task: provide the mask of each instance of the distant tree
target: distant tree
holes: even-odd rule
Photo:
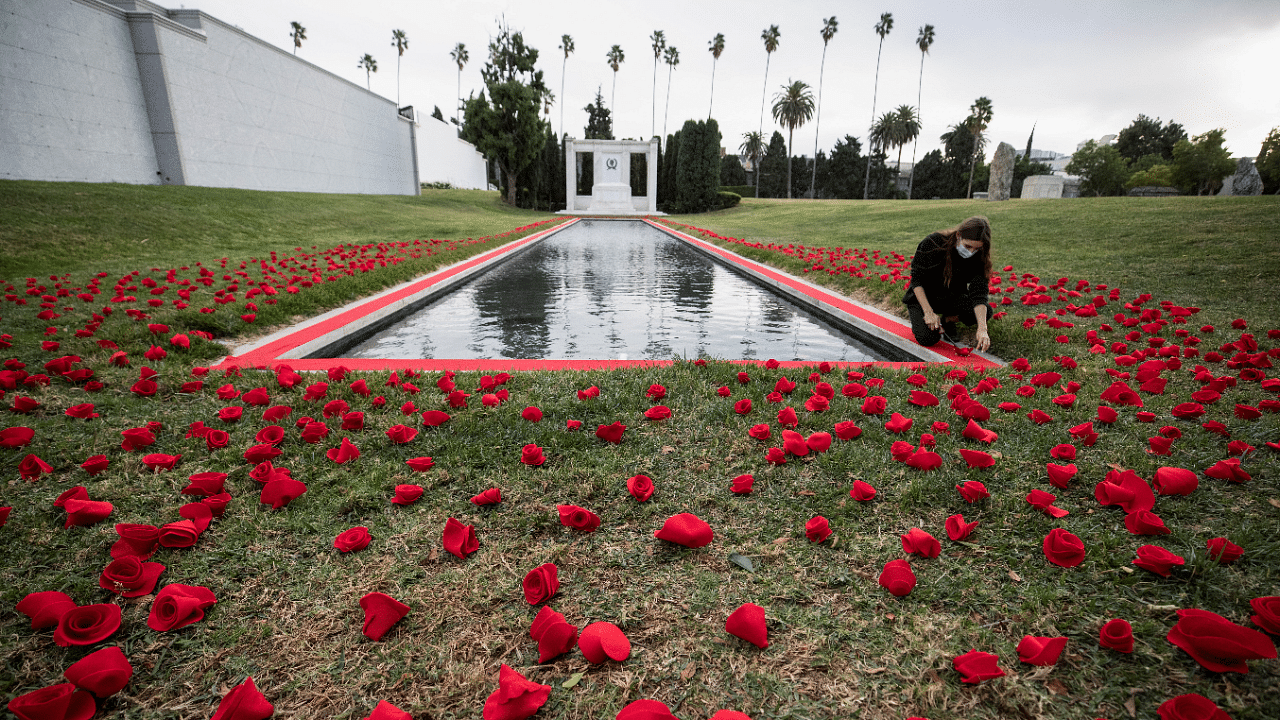
[[[541,96],[541,101],[543,105],[543,113],[548,116],[546,119],[549,125],[549,114],[553,105],[555,104],[556,98],[555,94],[548,87],[544,87]]]
[[[948,130],[939,137],[943,144],[943,170],[935,180],[935,190],[941,184],[942,191],[927,195],[950,199],[966,197],[966,188],[973,173],[970,169],[975,154],[982,155],[986,141],[985,135],[976,137],[968,130],[968,117],[957,124],[950,126]]]
[[[714,100],[714,88],[715,70],[719,59],[725,48],[725,36],[721,33],[717,33],[715,37],[709,42],[709,51],[713,56],[713,70],[711,78],[711,96],[710,96],[708,117],[712,117],[712,111]]]
[[[669,110],[669,104],[672,74],[673,70],[679,63],[679,50],[674,46],[668,46],[664,52],[664,61],[669,67],[669,73],[666,102],[666,106],[664,110],[664,134],[666,133],[667,121]]]
[[[1035,125],[1033,122],[1033,127],[1029,135],[1025,151],[1024,150],[1023,156],[1029,161],[1031,157],[1034,134],[1035,129]]]
[[[820,32],[824,44],[820,69],[820,76],[817,102],[815,112],[815,162],[812,169],[810,185],[814,189],[813,197],[817,199],[817,172],[819,164],[816,160],[818,156],[821,100],[825,63],[825,55],[829,41],[834,37],[838,30],[838,22],[836,17],[824,18],[824,24]]]
[[[878,154],[885,154],[885,150],[892,145],[896,130],[897,119],[895,113],[884,113],[874,124],[869,135],[869,149],[872,157]],[[875,193],[874,188],[867,194],[869,198],[882,197]],[[870,165],[867,169],[869,179]]]
[[[1116,139],[1115,147],[1122,157],[1132,164],[1144,155],[1155,154],[1161,156],[1165,162],[1171,162],[1173,158],[1173,149],[1178,141],[1185,140],[1187,136],[1182,126],[1171,120],[1162,127],[1160,120],[1140,114],[1128,127],[1121,130]]]
[[[738,186],[747,185],[749,180],[739,155],[732,153],[726,153],[721,160],[720,181],[722,186]]]
[[[573,38],[567,34],[562,35],[561,43],[558,47],[564,54],[562,62],[562,88],[561,97],[564,98],[565,74],[567,63],[567,59],[575,50]],[[564,103],[562,102],[561,107],[560,126],[560,137],[563,137],[563,119]]]
[[[1223,145],[1225,131],[1219,128],[1195,137],[1190,141],[1182,140],[1175,144],[1173,152],[1172,175],[1175,185],[1188,194],[1193,193],[1199,195],[1216,193],[1221,186],[1223,179],[1235,172],[1236,163]]]
[[[1264,193],[1274,194],[1280,191],[1280,127],[1272,129],[1262,144],[1256,159],[1255,164],[1263,180]]]
[[[754,182],[757,186],[757,197],[759,197],[758,190],[760,163],[765,151],[761,134],[757,132],[743,133],[743,140],[738,152],[751,164]]]
[[[408,46],[408,40],[405,31],[398,29],[392,29],[392,41],[391,45],[397,49],[397,106],[400,106],[400,60]]]
[[[758,197],[777,198],[784,197],[787,189],[787,181],[786,170],[788,159],[786,142],[781,133],[775,130],[772,135],[769,143],[760,161],[760,174],[757,184]]]
[[[360,69],[365,69],[367,78],[367,89],[371,90],[371,73],[377,72],[377,62],[371,55],[366,53],[359,61],[357,67]]]
[[[1075,152],[1065,169],[1068,174],[1081,176],[1080,190],[1082,194],[1091,193],[1095,196],[1113,196],[1123,194],[1124,184],[1130,174],[1127,164],[1116,148],[1111,145],[1098,145],[1095,140],[1090,140],[1081,148]]]
[[[293,43],[295,57],[298,49],[301,47],[303,40],[307,39],[306,32],[306,28],[302,26],[299,22],[293,21],[291,24],[291,36]]]
[[[610,140],[614,139],[612,128],[612,122],[610,110],[604,106],[601,90],[598,85],[597,94],[593,103],[583,108],[588,114],[588,121],[584,131],[584,139],[599,139]]]
[[[650,38],[654,56],[654,65],[653,88],[651,94],[651,136],[656,135],[656,77],[658,60],[662,57],[662,53],[666,46],[666,41],[664,32],[660,30],[656,30],[652,33]]]
[[[517,202],[517,178],[539,155],[545,142],[544,123],[537,115],[546,88],[541,71],[535,69],[538,53],[537,49],[525,45],[521,32],[511,32],[507,25],[500,23],[498,35],[489,42],[489,60],[481,72],[486,90],[466,102],[463,137],[474,145],[486,157],[497,164],[506,185],[505,201],[514,206]]]
[[[983,146],[979,141],[993,117],[992,101],[984,96],[978,98],[970,108],[970,115],[967,121],[967,128],[974,137],[975,150],[979,150]],[[965,197],[972,197],[972,183],[974,163],[979,152],[975,152],[970,161],[970,185]]]
[[[892,13],[883,13],[874,28],[880,39],[876,66],[875,81],[873,87],[873,102],[871,116],[871,122],[874,127],[876,121],[875,108],[878,95],[878,75],[884,38],[889,34],[893,26]],[[864,180],[864,195],[863,199],[867,199],[870,186],[870,176],[871,166],[870,162],[867,166],[867,174]]]
[[[780,40],[780,31],[777,25],[772,25],[763,31],[761,36],[766,52],[766,66],[762,91],[762,101],[758,134],[763,139],[763,121],[764,111],[767,94],[767,81],[770,61],[772,53],[777,50]],[[759,197],[760,187],[758,179],[756,185],[757,198]]]
[[[948,197],[952,183],[948,182],[947,176],[948,168],[940,150],[934,150],[929,152],[913,166],[911,191],[915,193],[915,197],[924,199]]]
[[[469,54],[464,43],[459,42],[449,54],[451,58],[458,68],[457,81],[457,115],[462,116],[462,102],[460,88],[460,76],[463,69],[469,60]],[[457,121],[462,121],[460,116]]]
[[[1158,164],[1148,168],[1134,172],[1124,184],[1125,190],[1130,190],[1136,187],[1144,187],[1148,186],[1159,187],[1174,187],[1173,172],[1172,164]]]
[[[432,117],[442,122],[445,122],[445,119],[438,105],[435,105],[433,111],[431,114]]]
[[[914,108],[908,105],[900,105],[894,113],[894,120],[892,133],[889,145],[898,147],[898,155],[895,176],[895,182],[901,171],[901,157],[902,149],[906,144],[915,140],[920,133],[920,124]]]
[[[935,39],[935,27],[927,24],[920,28],[917,40],[917,46],[921,51],[921,65],[918,83],[918,92],[917,111],[918,117],[922,110],[922,83],[924,59]],[[911,199],[914,187],[915,157],[918,144],[918,134],[915,142],[913,140],[913,151],[912,160],[913,168],[908,184],[907,199]],[[920,120],[922,129],[922,120]]]
[[[616,98],[616,83],[617,73],[621,64],[625,59],[625,55],[620,45],[615,44],[606,55],[607,61],[613,72],[613,88],[611,94],[610,110],[613,111],[615,107],[614,102]]]
[[[720,185],[720,169],[719,150],[721,138],[717,123],[713,118],[705,121],[687,120],[680,132],[676,180],[676,195],[679,199],[679,212],[692,213],[713,210],[719,207],[717,192]]]
[[[814,112],[814,99],[808,85],[802,81],[793,81],[786,85],[775,96],[775,102],[772,108],[773,119],[789,131],[788,149],[792,147],[795,128],[800,127],[812,117]],[[787,197],[791,199],[791,174],[792,168],[790,150],[788,150],[787,175]]]

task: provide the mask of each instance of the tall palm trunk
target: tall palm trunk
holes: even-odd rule
[[[875,80],[873,87],[873,103],[871,119],[872,127],[875,123],[875,109],[878,92],[878,74],[883,44],[883,37],[881,37],[880,44],[880,50],[878,50]],[[868,199],[869,195],[869,184],[872,159],[872,154],[868,154],[866,175],[864,181],[864,200]],[[869,142],[867,147],[872,148],[874,144]]]
[[[718,60],[713,60],[713,71],[711,81],[711,99],[709,104],[709,108],[708,117],[710,119],[712,115],[712,111],[714,100],[714,87],[715,71]]]
[[[655,53],[654,66],[654,71],[653,88],[651,92],[651,136],[656,134],[656,74],[658,61],[658,57]]]
[[[615,104],[616,98],[616,79],[617,75],[615,70],[612,85],[610,110],[612,118],[616,118]]]
[[[397,107],[401,106],[400,105],[400,71],[401,57],[399,54],[397,57]]]
[[[794,129],[793,125],[789,130],[788,148],[787,177],[787,198],[792,200],[792,185],[791,181],[792,173],[792,152]]]
[[[912,158],[913,166],[908,185],[908,190],[907,199],[911,200],[914,184],[914,176],[916,153],[918,146],[918,138],[920,133],[918,133],[913,143],[913,153]],[[923,129],[922,118],[920,114],[922,94],[922,84],[924,57],[925,54],[922,52],[921,66],[918,84],[917,116],[920,121],[921,129]]]
[[[767,94],[767,80],[769,68],[769,62],[771,58],[771,53],[767,53],[765,78],[762,90],[762,102],[759,125],[760,127],[759,133],[761,137],[761,143],[764,144],[763,137],[763,116]],[[760,196],[760,168],[763,158],[763,152],[756,164],[755,171],[756,179],[755,196],[758,200]]]
[[[672,73],[674,66],[669,64],[669,72],[668,85],[666,95],[666,102],[664,110],[664,130],[663,137],[666,137],[667,131],[667,123],[669,112],[669,102],[671,82]]]
[[[817,199],[816,182],[816,176],[817,162],[816,157],[819,145],[819,138],[820,116],[823,77],[825,66],[825,54],[827,47],[825,42],[820,67],[820,77],[817,108],[815,120],[815,141],[814,164],[811,179],[811,194],[813,199]]]
[[[565,100],[564,90],[565,84],[565,68],[567,64],[567,54],[562,64],[562,90],[560,98],[561,107],[560,120],[560,138],[563,138],[563,120]]]

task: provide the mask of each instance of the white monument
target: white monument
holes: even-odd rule
[[[658,142],[656,138],[647,142],[622,140],[577,140],[566,137],[565,146],[567,207],[561,214],[622,216],[641,215],[663,215],[657,211],[657,188]],[[577,195],[577,153],[592,153],[594,185],[590,196]],[[630,163],[632,153],[644,153],[647,161],[646,195],[632,197],[630,181],[631,172]]]
[[[1054,175],[1036,175],[1025,178],[1020,198],[1027,199],[1062,198],[1065,185],[1065,178]]]

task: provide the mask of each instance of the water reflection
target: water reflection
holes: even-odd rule
[[[469,282],[345,354],[365,358],[658,359],[706,356],[735,359],[862,361],[878,359],[874,352],[784,299],[739,276],[674,239],[640,222],[581,221]]]

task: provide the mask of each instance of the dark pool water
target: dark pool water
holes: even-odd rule
[[[488,359],[652,359],[693,358],[864,361],[880,359],[874,351],[790,302],[731,271],[675,239],[641,222],[586,221],[577,223],[499,265],[367,340],[343,355],[365,358]]]

